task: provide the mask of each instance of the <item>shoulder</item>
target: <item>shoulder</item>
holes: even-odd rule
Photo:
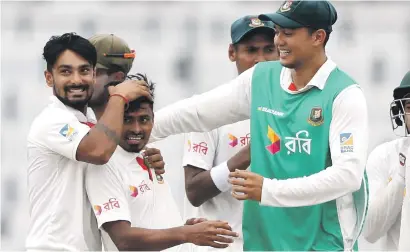
[[[62,123],[67,122],[71,122],[74,120],[78,121],[74,114],[67,110],[54,106],[50,104],[41,111],[34,119],[30,127],[29,133],[29,137],[32,137],[40,133],[44,134],[56,125],[60,127]]]
[[[384,160],[388,159],[394,155],[395,156],[399,154],[399,150],[401,146],[403,143],[404,139],[396,139],[391,141],[383,143],[377,146],[373,149],[369,155],[368,160],[368,162],[374,163],[378,163]]]

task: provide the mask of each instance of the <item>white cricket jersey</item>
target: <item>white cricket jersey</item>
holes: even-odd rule
[[[367,106],[364,94],[358,85],[353,85],[340,92],[333,102],[332,115],[329,136],[329,143],[332,161],[332,165],[318,173],[305,177],[283,180],[265,178],[263,183],[261,204],[279,207],[292,207],[314,205],[336,199],[359,189],[362,182],[367,156],[368,136]],[[254,66],[231,81],[205,93],[182,100],[159,110],[155,114],[155,122],[150,141],[156,141],[175,134],[194,132],[207,132],[222,126],[244,120],[250,119],[251,103],[251,89]],[[336,64],[328,58],[304,89],[295,92],[288,90],[291,80],[291,69],[283,68],[280,75],[280,81],[284,90],[293,94],[304,92],[312,88],[323,89],[329,75],[336,68]],[[345,132],[350,132],[354,137],[354,152],[341,153],[341,135]],[[277,111],[272,111],[273,115],[280,116]],[[284,113],[287,111],[278,111]]]
[[[118,146],[108,163],[104,165],[89,165],[86,178],[86,187],[88,196],[93,207],[102,236],[103,245],[106,251],[117,251],[117,248],[106,231],[102,227],[104,223],[109,222],[122,220],[130,222],[132,227],[151,229],[162,229],[175,227],[184,225],[177,207],[171,193],[168,183],[163,179],[157,178],[154,171],[147,168],[143,163],[143,159],[140,153],[136,153],[128,152]],[[169,251],[186,251],[183,244],[166,250]]]
[[[362,234],[366,240],[372,243],[378,241],[379,250],[387,251],[397,250],[399,245],[401,216],[405,186],[405,179],[397,173],[399,169],[405,170],[406,163],[404,158],[407,154],[403,148],[404,138],[400,138],[377,146],[371,153],[368,158],[366,169],[368,177],[370,192],[370,197],[369,206],[364,229]]]
[[[96,123],[95,115],[89,107],[86,116],[79,111],[65,105],[53,95],[51,102],[34,120],[30,128],[27,140],[28,174],[28,188],[30,224],[25,248],[29,251],[52,251],[61,250],[72,251],[101,250],[100,236],[95,218],[86,195],[84,182],[87,163],[76,161],[76,154],[77,148],[82,139],[90,130],[89,126],[82,124],[87,122]]]
[[[240,150],[250,143],[250,121],[246,120],[233,124],[224,126],[207,133],[191,133],[186,136],[184,148],[183,166],[189,165],[208,170],[228,160]],[[243,202],[239,201],[232,197],[230,189],[205,202],[197,209],[197,216],[213,220],[220,220],[227,221],[235,232],[237,232],[240,236],[234,239],[234,243],[223,251],[243,251],[242,224],[242,218]],[[194,251],[221,251],[221,249],[217,249],[210,247],[202,247],[196,246]]]

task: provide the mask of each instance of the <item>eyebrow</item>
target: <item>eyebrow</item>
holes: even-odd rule
[[[71,69],[74,67],[71,65],[61,65],[56,69],[67,68]],[[91,67],[91,65],[89,64],[84,64],[82,65],[81,65],[77,68],[82,68]]]

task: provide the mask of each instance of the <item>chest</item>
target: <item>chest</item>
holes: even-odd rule
[[[222,127],[218,129],[218,139],[216,149],[216,163],[219,163],[225,161],[234,155],[240,150],[249,144],[250,144],[250,120],[246,120],[240,122]]]

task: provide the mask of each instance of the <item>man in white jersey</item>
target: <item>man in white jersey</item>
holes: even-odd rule
[[[408,132],[410,121],[403,115],[410,112],[410,76],[410,71],[404,77],[399,86],[395,89],[393,94],[394,100],[391,107],[392,124],[395,132],[402,137],[378,146],[372,151],[368,158],[366,169],[368,176],[370,191],[370,198],[368,212],[363,233],[364,238],[371,243],[378,241],[379,249],[385,251],[389,251],[398,250],[399,242],[401,236],[400,231],[403,201],[405,196],[405,189],[406,185],[405,180],[406,168],[409,167],[407,158],[410,158],[410,139],[408,136]]]
[[[247,169],[249,165],[248,145],[250,141],[250,121],[246,120],[231,125],[227,125],[206,133],[191,133],[186,137],[184,150],[183,165],[185,169],[185,180],[186,194],[189,201],[194,207],[198,207],[196,215],[209,219],[220,219],[228,221],[234,231],[241,234],[227,250],[234,251],[241,251],[243,246],[242,235],[242,213],[243,203],[233,198],[228,187],[212,179],[217,178],[214,172],[220,169],[212,169],[227,162],[234,163],[231,169]],[[229,46],[229,58],[232,62],[236,62],[237,70],[239,75],[259,62],[274,60],[278,60],[278,52],[273,42],[274,38],[274,32],[273,23],[268,21],[262,21],[256,16],[245,16],[235,21],[231,26],[231,36],[232,42]],[[195,247],[195,251],[209,251],[213,248],[205,247]]]
[[[122,131],[124,106],[142,95],[152,100],[148,87],[143,81],[128,80],[115,87],[110,87],[110,96],[108,104],[100,120],[94,127],[90,129],[96,122],[94,115],[87,105],[92,94],[95,80],[96,51],[93,45],[87,40],[72,33],[68,33],[61,36],[53,36],[45,45],[43,55],[48,67],[45,71],[45,79],[48,86],[53,88],[53,94],[50,98],[50,103],[34,120],[30,128],[27,140],[28,174],[28,190],[30,218],[30,225],[26,242],[27,251],[48,251],[63,250],[72,251],[101,250],[100,236],[91,207],[86,197],[84,181],[87,163],[102,164],[107,163],[117,146],[119,136]]]
[[[102,236],[104,248],[109,251],[116,250],[139,251],[171,249],[173,251],[185,251],[190,247],[176,246],[186,243],[193,243],[197,245],[225,248],[232,242],[231,238],[220,236],[221,235],[236,237],[236,233],[231,231],[231,227],[224,221],[189,220],[184,226],[177,207],[173,198],[168,184],[161,175],[153,175],[149,165],[145,163],[143,150],[148,141],[154,122],[153,103],[143,97],[132,103],[125,113],[124,118],[124,126],[119,146],[108,163],[102,166],[90,165],[87,170],[86,183],[87,193],[94,210]],[[147,157],[149,164],[163,163],[162,156]],[[145,76],[139,74],[133,77],[145,80],[148,84],[153,98],[154,84],[148,81]]]

